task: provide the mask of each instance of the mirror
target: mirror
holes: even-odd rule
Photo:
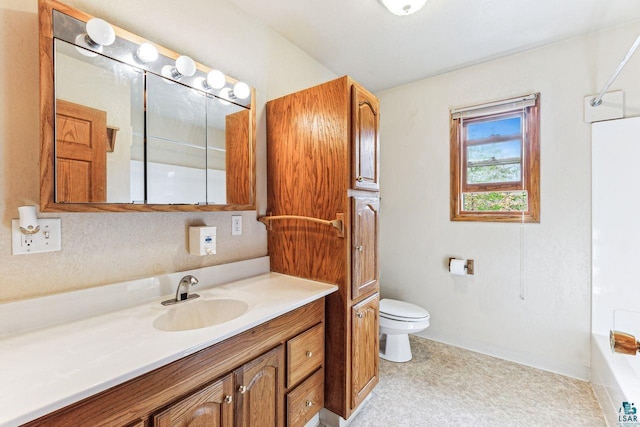
[[[180,69],[180,55],[160,47],[157,59],[148,63],[140,60],[138,48],[146,41],[123,30],[115,28],[116,37],[112,44],[96,45],[86,33],[91,31],[86,23],[93,18],[80,12],[57,3],[45,1],[45,8],[41,8],[41,77],[43,84],[41,95],[42,130],[41,185],[41,210],[46,211],[147,211],[240,210],[255,209],[255,125],[254,90],[240,87],[237,81],[224,75],[217,86],[208,85],[207,75],[212,69],[191,61],[196,71]]]

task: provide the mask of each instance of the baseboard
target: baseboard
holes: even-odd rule
[[[321,409],[320,414],[320,426],[327,427],[347,427],[364,407],[367,405],[372,395],[371,392],[365,399],[351,415],[349,419],[345,419],[338,415],[332,412],[325,408]]]
[[[483,342],[468,340],[459,340],[446,335],[439,335],[428,331],[425,331],[415,335],[417,336],[438,342],[494,357],[527,366],[588,382],[590,379],[590,367],[582,365],[561,361],[551,359],[530,354],[511,351],[493,346]]]

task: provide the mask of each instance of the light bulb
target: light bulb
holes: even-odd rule
[[[115,32],[111,25],[107,22],[99,18],[91,18],[86,24],[86,28],[87,34],[93,43],[103,46],[107,46],[113,44],[116,38]]]
[[[158,57],[158,51],[156,47],[149,43],[144,42],[138,48],[136,52],[136,58],[141,62],[146,63],[155,61]]]
[[[183,55],[176,58],[176,64],[175,71],[177,71],[177,76],[175,75],[176,73],[174,72],[174,77],[179,78],[183,76],[189,77],[194,75],[196,71],[196,65],[193,59],[188,56]]]
[[[427,0],[380,0],[381,3],[392,13],[399,16],[403,16],[411,14],[416,12],[422,8],[426,4]]]
[[[246,83],[242,82],[237,82],[234,86],[233,90],[233,94],[238,98],[241,99],[246,99],[250,94],[250,89],[248,85]]]
[[[207,74],[206,83],[209,88],[215,89],[219,89],[223,88],[226,84],[226,77],[221,71],[217,70],[212,70]]]

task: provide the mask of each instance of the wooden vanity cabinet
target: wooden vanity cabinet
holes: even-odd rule
[[[160,413],[153,416],[153,427],[246,427],[267,426],[280,427],[284,425],[283,403],[284,369],[284,346],[279,346],[235,370],[233,374],[228,375],[179,401]]]
[[[236,427],[259,427],[266,426],[280,427],[284,426],[284,409],[283,405],[284,393],[284,352],[283,345],[279,347],[237,369],[234,373],[236,388]]]
[[[214,427],[234,427],[233,378],[230,374],[172,405],[168,408],[153,417],[153,427],[184,427],[188,426],[195,427],[200,425]]]
[[[371,345],[378,337],[378,316],[368,316],[365,321],[355,321],[351,311],[355,305],[378,293],[379,287],[378,239],[379,187],[379,104],[375,96],[347,76],[267,102],[267,122],[268,216],[294,215],[329,220],[344,217],[344,234],[329,226],[299,219],[268,220],[268,240],[271,270],[277,272],[339,285],[339,290],[326,298],[325,388],[324,406],[347,420],[378,381],[378,350]],[[370,377],[363,385],[364,376]]]
[[[318,350],[324,340],[324,324],[325,302],[322,298],[191,355],[26,424],[26,426],[72,426],[197,427],[201,426],[230,427],[301,427],[317,413],[322,406],[322,400],[314,396],[324,394],[324,352]],[[292,365],[297,356],[290,351],[292,347],[306,357]]]
[[[372,390],[378,382],[379,364],[379,359],[378,355],[379,347],[379,297],[377,293],[352,307],[352,346],[353,350],[351,363],[352,377],[352,389],[351,398],[353,407],[357,407]]]
[[[379,191],[379,104],[378,99],[355,83],[352,87],[352,131],[353,139],[352,148],[353,152],[352,163],[352,188],[359,190]]]
[[[369,295],[378,289],[379,264],[378,263],[378,229],[379,199],[376,197],[352,197],[352,203],[353,207],[352,228],[353,239],[352,252],[352,299],[357,299],[363,296]]]

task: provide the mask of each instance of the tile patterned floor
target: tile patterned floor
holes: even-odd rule
[[[392,363],[381,359],[380,370],[380,381],[368,403],[352,422],[350,427],[403,427],[407,426],[428,427],[468,426],[481,427],[535,427],[578,426],[599,427],[606,426],[603,416],[589,383],[577,380],[417,337],[411,336],[413,360],[404,364]]]

